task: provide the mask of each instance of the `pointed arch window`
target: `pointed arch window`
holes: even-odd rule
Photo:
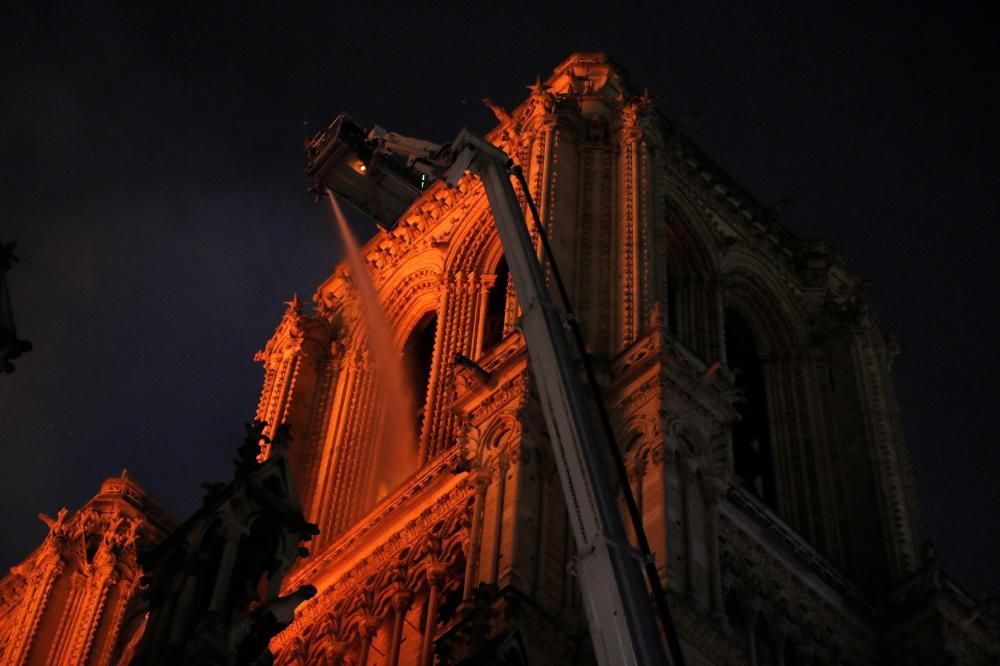
[[[483,327],[482,352],[484,354],[501,342],[504,336],[508,285],[509,279],[509,271],[506,259],[502,256],[494,272],[496,280],[489,290],[486,299],[486,307]]]
[[[681,280],[681,276],[676,266],[677,262],[668,260],[667,269],[667,302],[666,306],[667,326],[668,330],[679,340],[687,344],[689,341],[683,340],[679,321],[680,309],[679,305],[680,291],[679,284]]]
[[[426,406],[433,357],[437,317],[436,312],[428,312],[420,318],[407,337],[402,349],[402,371],[394,381],[402,386],[392,386],[383,388],[393,396],[382,405],[384,417],[380,426],[380,439],[376,446],[368,489],[359,509],[365,511],[395,489],[419,468],[421,437],[425,420]],[[405,410],[413,410],[408,415]]]
[[[418,443],[422,433],[426,410],[426,404],[433,358],[437,319],[437,313],[432,311],[424,315],[410,333],[403,348],[404,367],[407,371],[410,384],[412,388],[415,413],[414,420],[416,428],[415,439]]]
[[[744,393],[744,401],[736,406],[742,418],[733,426],[732,438],[734,470],[742,485],[762,499],[772,507],[776,506],[773,463],[771,451],[766,390],[763,365],[753,330],[745,318],[736,310],[727,308],[724,312],[726,351],[727,364],[734,371],[736,386]]]

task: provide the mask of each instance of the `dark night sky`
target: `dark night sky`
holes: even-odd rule
[[[304,192],[302,140],[340,111],[406,133],[444,142],[463,125],[485,131],[493,120],[478,100],[487,95],[510,108],[526,95],[525,86],[576,50],[605,50],[652,92],[668,115],[702,112],[688,134],[763,204],[792,196],[782,220],[795,234],[829,241],[870,284],[876,310],[905,346],[897,365],[899,395],[926,525],[945,567],[976,594],[1000,593],[995,553],[1000,552],[1000,458],[994,418],[1000,406],[996,261],[999,256],[997,18],[970,8],[841,9],[757,3],[752,11],[714,2],[629,7],[500,3],[326,3],[289,9],[282,3],[137,3],[5,3],[0,10],[0,238],[17,240],[22,262],[10,276],[20,333],[36,345],[13,376],[0,377],[0,525],[0,567],[21,559],[45,534],[36,512],[77,507],[123,467],[180,516],[197,507],[202,480],[227,480],[230,459],[258,399],[262,372],[250,359],[268,338],[293,290],[308,298],[341,254],[324,214]]]

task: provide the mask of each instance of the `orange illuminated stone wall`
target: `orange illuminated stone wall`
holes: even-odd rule
[[[945,577],[926,550],[891,374],[895,343],[867,305],[862,280],[822,241],[799,239],[716,165],[603,53],[575,53],[528,89],[527,99],[510,111],[489,103],[499,123],[487,137],[521,165],[544,220],[584,334],[689,664],[989,664],[1000,658],[1000,642],[972,598]],[[395,406],[379,397],[357,292],[344,263],[317,288],[310,308],[293,297],[271,339],[257,355],[265,375],[256,418],[292,427],[288,458],[305,516],[321,533],[284,581],[286,593],[308,582],[319,591],[271,643],[276,664],[378,666],[478,663],[587,664],[594,660],[575,575],[575,545],[518,321],[519,308],[483,189],[469,174],[454,188],[432,183],[390,232],[378,232],[362,250],[397,343],[423,392],[419,433],[399,433],[418,455],[386,456],[385,414]],[[47,541],[0,583],[0,663],[107,663],[116,635],[135,637],[142,618],[122,616],[136,579],[135,540],[158,530],[131,481],[113,478],[85,509],[54,520]],[[387,476],[379,468],[417,457],[418,462]],[[386,494],[377,481],[390,476],[406,479]],[[458,353],[477,362],[482,372],[454,362]]]
[[[102,484],[99,493],[73,514],[62,508],[54,518],[39,514],[49,526],[49,533],[41,545],[0,581],[0,663],[7,665],[72,665],[113,663],[121,630],[141,623],[141,618],[127,618],[127,606],[136,591],[140,574],[136,559],[137,550],[163,537],[173,522],[149,499],[144,490],[123,472],[122,476],[108,479]]]
[[[487,136],[521,165],[544,220],[594,361],[689,662],[697,664],[814,663],[875,664],[884,648],[872,618],[876,585],[894,587],[929,571],[920,559],[921,527],[891,381],[892,341],[865,305],[861,282],[823,242],[799,240],[700,151],[604,53],[576,53],[528,89],[527,99],[510,111],[488,102],[499,123]],[[362,250],[400,350],[426,347],[423,406],[416,465],[401,486],[380,497],[373,489],[379,466],[399,463],[377,451],[388,406],[378,395],[356,289],[344,263],[316,289],[311,313],[295,298],[260,355],[265,377],[257,418],[292,425],[291,465],[307,517],[321,528],[312,552],[285,581],[288,588],[311,582],[320,592],[297,611],[295,622],[271,643],[278,664],[431,665],[520,654],[532,666],[593,661],[574,573],[575,547],[517,319],[518,308],[484,191],[469,174],[453,188],[433,183],[389,231],[379,231]],[[754,370],[753,418],[744,406],[746,375]],[[457,353],[476,361],[486,374],[455,364]]]

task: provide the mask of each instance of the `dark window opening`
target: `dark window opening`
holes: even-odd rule
[[[418,323],[409,336],[403,350],[404,366],[409,374],[410,386],[412,387],[415,413],[416,437],[418,441],[421,434],[425,415],[425,408],[433,356],[437,317],[435,312],[428,312]]]
[[[675,275],[668,273],[667,290],[667,323],[667,329],[675,336],[679,339],[678,314],[679,310],[678,303],[678,297],[679,291],[677,283],[679,278]]]
[[[606,120],[599,116],[593,118],[587,126],[587,141],[594,142],[599,142],[607,140],[609,133],[609,128]]]
[[[775,662],[775,656],[771,641],[772,641],[772,633],[767,622],[761,617],[759,617],[753,628],[755,636],[754,646],[755,658],[755,663],[759,666],[772,666]]]
[[[86,536],[86,559],[88,562],[92,562],[100,545],[102,538],[100,534],[96,533],[91,533]]]
[[[752,330],[744,318],[736,312],[726,309],[725,314],[725,330],[727,362],[736,375],[735,384],[744,394],[744,401],[736,406],[742,417],[733,428],[732,436],[735,473],[745,487],[755,493],[771,506],[775,506],[774,477],[769,438],[768,415],[763,367]]]
[[[509,278],[509,271],[506,260],[503,256],[495,269],[496,280],[488,293],[487,298],[483,337],[482,350],[484,354],[502,341],[504,332],[507,287]]]
[[[748,637],[745,625],[743,621],[743,615],[739,598],[734,591],[730,590],[725,597],[724,605],[724,609],[730,625],[734,631],[734,637],[738,643],[745,649],[749,648]]]

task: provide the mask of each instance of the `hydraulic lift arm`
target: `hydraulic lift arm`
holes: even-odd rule
[[[440,176],[453,187],[467,170],[481,178],[522,309],[521,324],[526,343],[577,547],[576,568],[597,660],[604,666],[632,665],[655,666],[668,663],[643,575],[640,555],[628,543],[615,494],[607,474],[603,451],[588,410],[577,367],[570,350],[561,314],[552,302],[510,178],[508,155],[486,140],[464,130],[453,143],[442,147],[378,130],[366,134],[341,115],[328,132],[312,142],[309,172],[320,189],[330,189],[375,217],[382,226],[394,225],[393,211],[386,211],[367,191],[343,185],[353,177],[342,166],[373,179],[376,166],[388,152],[403,157],[410,168],[432,176]],[[352,149],[337,155],[338,141]]]

